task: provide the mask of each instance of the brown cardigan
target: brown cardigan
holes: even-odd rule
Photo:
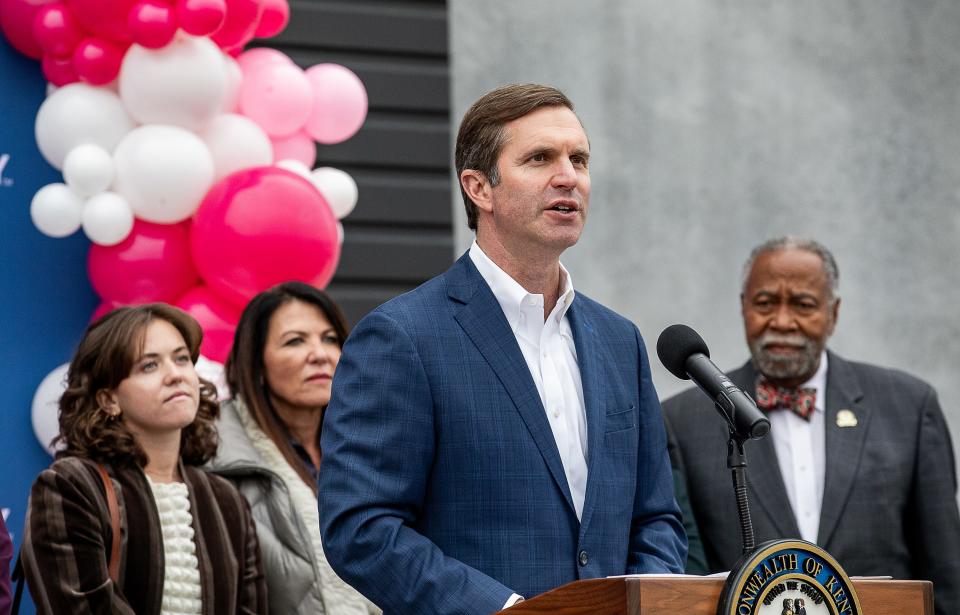
[[[119,584],[109,579],[107,558],[112,532],[104,488],[95,463],[76,457],[63,457],[41,473],[32,488],[22,546],[24,571],[38,614],[97,613],[151,615],[160,613],[164,574],[164,556],[159,518],[152,492],[142,471],[135,467],[109,468],[119,502],[121,522],[121,550]],[[256,530],[246,501],[228,481],[194,467],[181,464],[180,470],[189,493],[201,583],[204,615],[267,613],[266,588],[260,565]]]

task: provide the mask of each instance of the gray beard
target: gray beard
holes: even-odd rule
[[[816,369],[822,349],[815,341],[800,335],[788,336],[766,333],[758,338],[751,344],[750,348],[754,364],[758,371],[769,378],[777,380],[795,379],[812,376]],[[800,353],[792,357],[775,356],[765,350],[764,346],[772,342],[788,343],[800,346]]]

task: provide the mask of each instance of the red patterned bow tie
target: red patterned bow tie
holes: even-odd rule
[[[779,409],[786,409],[790,410],[802,418],[809,421],[815,409],[816,393],[816,388],[804,388],[792,389],[775,386],[762,376],[757,378],[756,389],[756,402],[758,407],[766,412]]]

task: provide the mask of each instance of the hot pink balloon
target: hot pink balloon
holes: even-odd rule
[[[233,342],[235,329],[240,317],[242,309],[229,303],[218,296],[207,287],[202,285],[193,288],[176,301],[175,305],[195,318],[202,327],[204,334],[201,344],[201,354],[210,359],[220,362],[225,362]]]
[[[48,54],[43,57],[41,65],[42,71],[46,80],[58,87],[79,81],[79,78],[74,68],[72,56],[62,57],[53,56]]]
[[[245,75],[242,81],[239,96],[239,106],[241,113],[253,120],[271,137],[288,136],[300,130],[307,121],[313,106],[314,96],[310,83],[301,69],[293,64],[270,63],[261,65]]]
[[[234,173],[213,186],[196,212],[191,233],[191,245],[194,261],[203,279],[219,294],[233,303],[243,305],[257,293],[283,281],[298,280],[322,287],[329,283],[338,262],[340,249],[335,218],[320,192],[307,180],[291,172],[275,167],[259,167]]]
[[[232,51],[241,49],[244,45],[252,39],[260,19],[262,7],[262,0],[226,0],[226,15],[222,27],[211,36],[212,40],[225,51]]]
[[[303,132],[299,132],[287,137],[271,138],[274,154],[273,162],[289,159],[300,161],[309,168],[313,167],[316,161],[317,150],[315,141],[310,136]]]
[[[128,17],[131,9],[139,0],[64,0],[81,26],[88,31],[102,38],[119,42],[128,43],[132,40],[128,28]]]
[[[261,66],[271,64],[293,64],[293,61],[285,54],[275,49],[267,47],[257,47],[243,52],[237,58],[237,63],[245,77]]]
[[[189,34],[197,36],[207,36],[219,30],[223,25],[227,9],[225,0],[176,0],[176,12],[177,20],[181,28]]]
[[[177,29],[177,23],[173,7],[160,0],[141,0],[131,10],[128,17],[128,28],[134,42],[146,48],[157,49],[164,47],[171,42]]]
[[[76,46],[84,38],[85,33],[76,21],[68,8],[63,3],[55,3],[43,7],[38,11],[33,24],[34,35],[45,54],[63,57],[72,54]]]
[[[0,0],[0,28],[10,44],[21,53],[33,59],[41,59],[45,53],[34,35],[33,24],[37,14],[43,6],[53,3],[57,0]]]
[[[100,303],[95,309],[90,318],[91,323],[96,321],[111,311],[124,305],[123,303],[106,300]]]
[[[105,85],[117,78],[126,48],[116,43],[96,38],[87,38],[80,42],[73,53],[73,64],[78,76],[84,81],[93,85]]]
[[[362,125],[366,117],[368,102],[366,91],[360,79],[351,71],[345,67],[335,64],[318,64],[308,69],[305,73],[313,88],[314,96],[314,105],[304,130],[320,143],[329,144],[342,142],[354,135]]]
[[[199,279],[190,254],[189,223],[169,224],[157,224],[136,220],[130,235],[122,242],[113,246],[92,245],[88,257],[88,274],[94,288],[102,299],[122,303],[159,301],[172,302],[196,284]]]
[[[255,38],[267,38],[275,36],[284,30],[289,21],[290,11],[287,0],[264,0],[261,18],[259,23],[255,31]]]

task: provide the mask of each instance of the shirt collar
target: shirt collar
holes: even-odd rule
[[[530,293],[486,255],[474,239],[469,251],[469,255],[481,276],[488,285],[496,298],[511,328],[515,331],[518,326],[520,312],[525,301],[529,304],[538,305],[542,313],[543,305],[543,295]],[[560,264],[561,280],[564,290],[560,295],[556,306],[551,314],[558,322],[562,320],[573,301],[575,296],[571,275],[562,264]]]
[[[800,386],[800,388],[812,388],[816,390],[815,406],[815,410],[819,412],[824,412],[825,405],[826,380],[828,365],[828,358],[825,349],[821,354],[818,368],[814,375]]]

